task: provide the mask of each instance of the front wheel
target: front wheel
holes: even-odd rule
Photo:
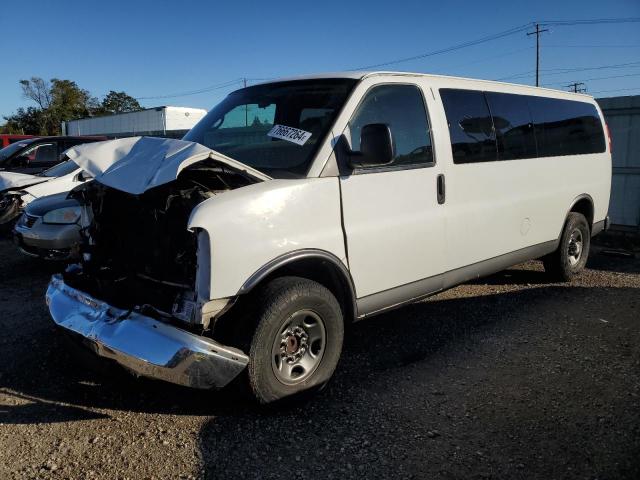
[[[341,352],[344,334],[343,315],[339,304],[331,292],[319,283],[307,279],[295,277],[281,277],[273,280],[264,286],[256,295],[256,325],[248,346],[249,360],[247,372],[251,392],[259,403],[266,404],[307,391],[318,390],[326,384],[336,368]]]
[[[560,243],[557,250],[543,258],[543,262],[546,272],[556,279],[565,281],[569,281],[583,270],[586,264],[589,252],[590,244],[590,230],[589,225],[585,217],[581,213],[571,212],[568,216],[560,239]]]

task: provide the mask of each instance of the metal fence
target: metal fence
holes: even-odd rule
[[[615,97],[596,99],[602,109],[612,137],[612,151],[613,169],[612,188],[609,212],[612,224],[628,227],[640,228],[640,95],[633,96]]]

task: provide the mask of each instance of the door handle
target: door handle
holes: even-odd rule
[[[445,178],[444,174],[439,174],[437,177],[437,200],[438,204],[444,204],[446,197]]]

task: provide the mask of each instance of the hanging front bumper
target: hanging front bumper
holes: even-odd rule
[[[98,355],[115,361],[135,374],[185,386],[201,389],[222,388],[240,373],[248,364],[248,357],[240,350],[220,344],[211,339],[194,334],[138,313],[115,308],[65,284],[60,275],[53,275],[46,293],[46,301],[53,319],[58,326],[80,338],[82,342]]]

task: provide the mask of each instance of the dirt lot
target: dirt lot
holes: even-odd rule
[[[571,284],[549,284],[538,262],[531,262],[396,311],[353,326],[348,333],[343,356],[334,380],[322,394],[305,404],[277,410],[260,410],[228,393],[203,393],[132,378],[118,371],[108,376],[93,371],[85,359],[79,359],[51,325],[42,295],[52,268],[18,255],[7,240],[0,242],[0,420],[0,478],[229,478],[392,478],[591,478],[595,479],[640,478],[640,260],[592,254],[586,274]]]

